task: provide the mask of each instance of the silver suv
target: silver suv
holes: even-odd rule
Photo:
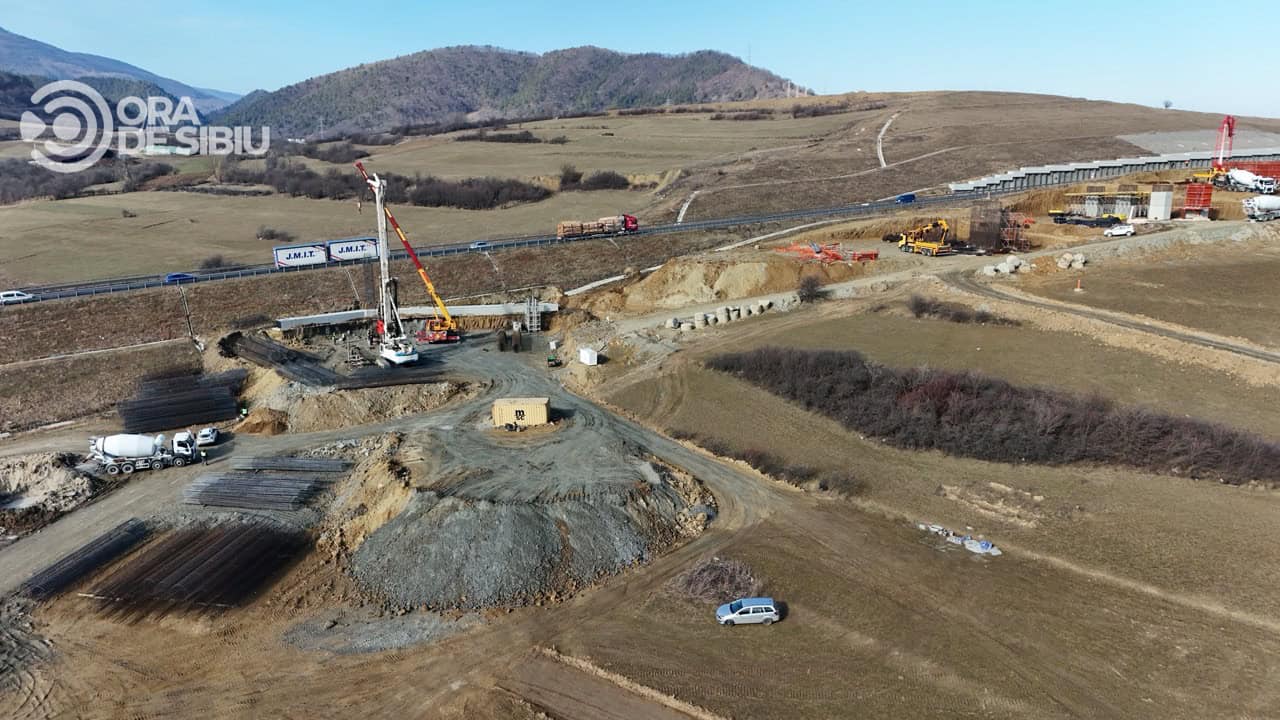
[[[731,626],[739,624],[760,624],[769,625],[780,619],[780,615],[772,598],[744,598],[719,606],[716,611],[717,622],[722,625]]]

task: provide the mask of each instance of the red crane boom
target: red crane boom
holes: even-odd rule
[[[1226,115],[1219,128],[1213,164],[1214,169],[1224,172],[1228,170],[1227,163],[1232,153],[1236,119],[1230,115]]]

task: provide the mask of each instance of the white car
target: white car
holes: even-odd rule
[[[1106,229],[1103,234],[1107,237],[1116,237],[1133,236],[1135,233],[1135,229],[1133,225],[1129,224],[1117,224]]]
[[[740,624],[758,624],[769,625],[779,620],[780,615],[772,598],[764,597],[744,598],[719,606],[716,611],[716,617],[718,624],[726,626],[732,626]]]
[[[17,304],[35,299],[32,295],[22,291],[13,290],[9,291],[0,292],[0,305],[9,304]]]
[[[220,435],[220,431],[214,427],[207,427],[200,430],[196,438],[196,446],[204,446],[215,445],[219,441]]]

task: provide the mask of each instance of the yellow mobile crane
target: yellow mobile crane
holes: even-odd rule
[[[934,256],[950,254],[954,252],[954,248],[950,243],[950,226],[944,219],[937,219],[928,224],[900,233],[891,233],[884,236],[883,240],[889,242],[896,242],[900,251],[908,253],[917,253],[927,256]]]

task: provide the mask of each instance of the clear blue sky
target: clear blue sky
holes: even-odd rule
[[[1183,0],[1078,1],[1074,2],[924,0],[879,2],[724,0],[551,2],[481,0],[405,2],[370,0],[335,2],[224,0],[153,7],[83,0],[0,0],[0,27],[71,50],[106,55],[194,85],[238,92],[277,88],[340,68],[442,46],[480,44],[537,52],[588,44],[624,51],[682,52],[710,48],[734,54],[819,91],[967,89],[1030,91],[1157,105],[1167,97],[1178,108],[1280,117],[1280,84],[1275,69],[1263,69],[1276,56],[1264,33],[1280,31],[1280,2],[1269,0],[1236,3]]]

